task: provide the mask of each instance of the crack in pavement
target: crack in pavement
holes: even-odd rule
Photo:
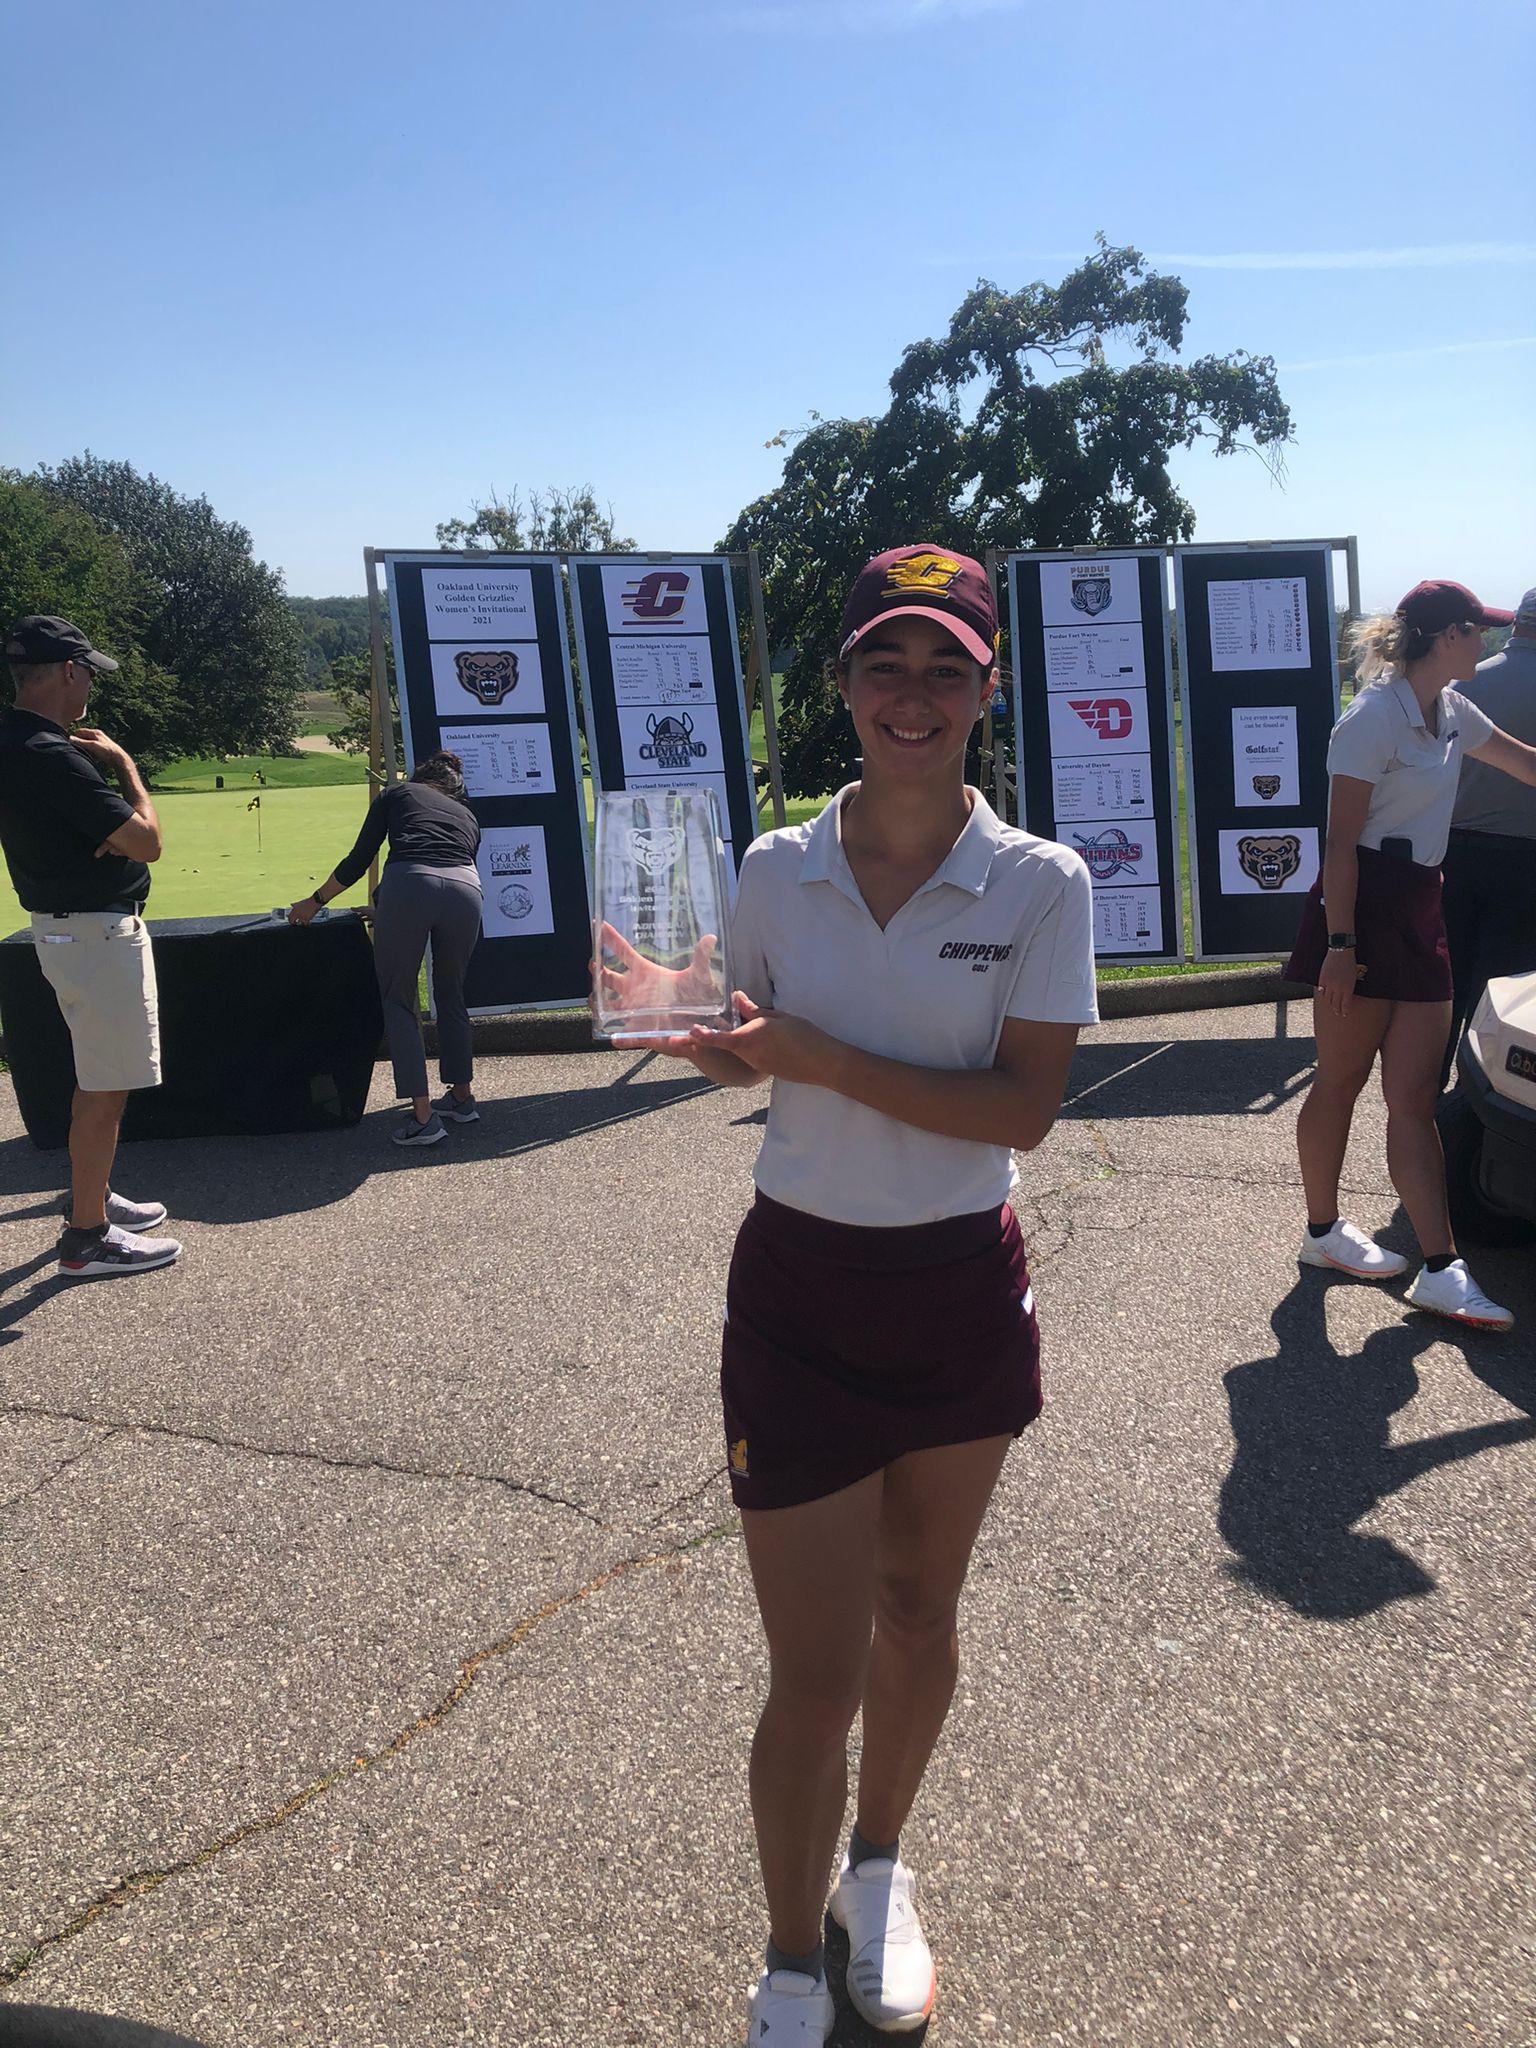
[[[698,1499],[720,1478],[726,1474],[729,1466],[723,1461],[709,1471],[701,1483],[685,1491],[640,1525],[635,1533],[660,1526],[685,1506]]]
[[[0,1513],[4,1513],[37,1496],[69,1470],[122,1432],[122,1426],[85,1424],[79,1426],[93,1427],[98,1431],[81,1449],[66,1457],[53,1470],[31,1487],[5,1501],[0,1501]]]
[[[677,1567],[685,1553],[727,1538],[740,1524],[733,1518],[669,1548],[641,1557],[623,1559],[583,1585],[546,1602],[492,1644],[461,1659],[457,1678],[440,1700],[377,1749],[357,1755],[318,1778],[271,1811],[230,1830],[212,1842],[162,1868],[134,1871],[114,1882],[64,1924],[0,1963],[0,1991],[17,1983],[48,1954],[81,1935],[102,1918],[155,1891],[173,1879],[200,1870],[230,1850],[275,1830],[339,1786],[394,1758],[441,1725],[463,1705],[484,1669],[521,1647],[540,1626],[622,1580],[646,1569]]]
[[[492,1485],[567,1510],[606,1533],[618,1533],[621,1526],[608,1521],[582,1503],[509,1476],[459,1467],[443,1471],[399,1465],[379,1458],[345,1458],[321,1452],[268,1445],[150,1422],[110,1421],[102,1418],[20,1404],[5,1404],[0,1413],[56,1422],[69,1422],[104,1430],[110,1435],[143,1434],[220,1448],[258,1457],[314,1463],[331,1469],[364,1472],[374,1471],[409,1479]]]

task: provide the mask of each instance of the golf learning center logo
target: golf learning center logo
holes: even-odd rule
[[[515,842],[510,846],[495,846],[490,849],[488,866],[491,876],[499,885],[497,899],[502,912],[510,921],[519,922],[528,917],[535,907],[533,894],[522,878],[531,878],[533,864],[530,842]]]
[[[689,572],[678,569],[660,569],[650,571],[633,584],[626,586],[621,594],[621,602],[631,617],[639,623],[650,624],[662,623],[675,618],[683,612],[691,582]]]
[[[1142,841],[1131,839],[1120,827],[1109,827],[1086,839],[1074,832],[1073,841],[1089,870],[1092,881],[1101,882],[1110,880],[1122,872],[1135,875],[1138,865],[1146,856]]]

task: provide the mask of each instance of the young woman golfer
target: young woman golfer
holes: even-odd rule
[[[770,1690],[751,1751],[751,1796],[771,1929],[766,1968],[750,2000],[752,2048],[809,2048],[831,2034],[834,2013],[823,1970],[822,1917],[846,1799],[846,1737],[863,1707],[857,1818],[830,1904],[850,1940],[849,1996],[871,2026],[900,2033],[920,2028],[934,2004],[935,1976],[898,1840],[949,1706],[957,1675],[956,1611],[973,1544],[1009,1444],[1040,1411],[1037,1325],[1020,1233],[1008,1204],[1013,1151],[1037,1147],[1057,1116],[1079,1027],[1096,1020],[1089,875],[1075,853],[1004,825],[962,775],[966,742],[995,684],[996,612],[989,580],[978,563],[930,544],[881,554],[860,573],[845,609],[836,674],[863,751],[863,774],[809,825],[767,834],[745,855],[732,938],[742,1024],[664,1042],[723,1086],[774,1082],[753,1205],[740,1229],[730,1271],[721,1375],[730,1470],[770,1654]]]
[[[1339,1183],[1354,1105],[1379,1051],[1387,1112],[1387,1165],[1425,1258],[1406,1295],[1415,1307],[1483,1328],[1508,1329],[1513,1316],[1481,1293],[1455,1249],[1447,1209],[1443,1156],[1433,1119],[1452,1000],[1452,978],[1441,908],[1441,871],[1463,754],[1536,785],[1536,751],[1502,731],[1451,685],[1472,679],[1486,626],[1511,623],[1513,614],[1485,607],[1461,584],[1435,580],[1416,585],[1393,614],[1362,621],[1353,636],[1363,688],[1334,727],[1329,746],[1330,797],[1325,859],[1306,906],[1286,977],[1313,985],[1317,1070],[1298,1122],[1298,1145],[1309,1218],[1300,1260],[1377,1281],[1397,1276],[1409,1264],[1339,1216]]]

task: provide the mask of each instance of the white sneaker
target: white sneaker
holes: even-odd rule
[[[815,1979],[796,1971],[765,1971],[757,1986],[748,1994],[749,2028],[746,2048],[759,2048],[759,2044],[769,2044],[769,2048],[822,2048],[834,2029],[834,2005],[824,1975]]]
[[[1411,1306],[1475,1327],[1503,1331],[1513,1327],[1514,1318],[1511,1312],[1488,1299],[1473,1281],[1463,1260],[1458,1258],[1438,1273],[1431,1273],[1427,1266],[1420,1270],[1406,1291],[1406,1298]]]
[[[870,1858],[853,1869],[846,1856],[829,1906],[834,1919],[848,1932],[850,1949],[846,1980],[850,2000],[869,2025],[883,2032],[906,2033],[922,2028],[931,2013],[936,1995],[936,1977],[932,1957],[912,1904],[915,1887],[912,1874],[900,1859]]]
[[[1384,1280],[1397,1277],[1407,1270],[1408,1259],[1378,1245],[1373,1239],[1347,1221],[1339,1220],[1325,1237],[1315,1238],[1308,1230],[1304,1235],[1298,1257],[1301,1264],[1336,1269],[1367,1280]]]

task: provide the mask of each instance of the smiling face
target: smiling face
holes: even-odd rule
[[[871,628],[852,650],[847,668],[838,672],[838,683],[861,743],[866,771],[910,780],[961,772],[967,740],[989,697],[995,673],[972,659],[940,621],[911,615],[894,617]]]

